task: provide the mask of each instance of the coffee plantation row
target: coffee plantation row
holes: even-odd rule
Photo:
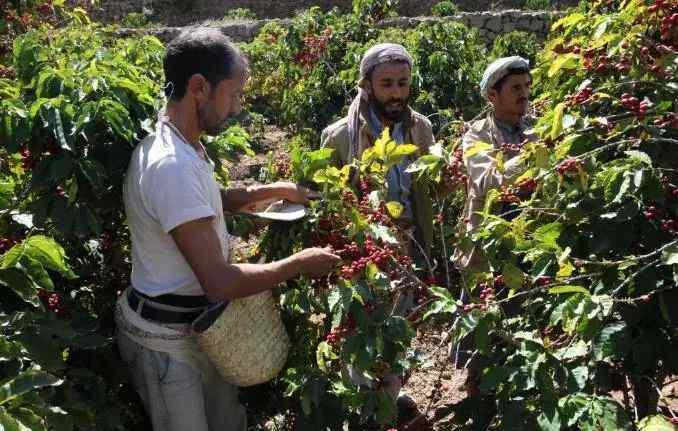
[[[438,429],[565,430],[671,430],[676,420],[660,389],[678,373],[677,297],[678,267],[678,4],[661,0],[585,3],[555,23],[543,48],[528,34],[500,36],[488,50],[473,30],[452,21],[410,29],[380,29],[374,24],[393,13],[393,2],[355,0],[352,14],[310,9],[296,16],[288,27],[268,23],[253,42],[241,45],[251,62],[244,123],[207,142],[211,158],[237,163],[258,137],[258,125],[265,121],[289,132],[288,157],[271,157],[261,180],[288,179],[314,187],[324,198],[311,203],[305,220],[259,228],[248,218],[232,217],[231,231],[257,242],[247,259],[276,259],[308,246],[331,245],[345,262],[336,273],[322,279],[298,278],[276,291],[293,345],[286,369],[265,387],[277,403],[269,415],[282,415],[287,430],[389,429],[396,426],[397,411],[383,384],[387,375],[411,372],[423,359],[410,347],[416,326],[425,321],[450,334],[453,344],[470,335],[483,370],[478,392],[440,413]],[[58,2],[25,2],[18,11],[11,2],[1,7],[2,51],[0,55],[0,332],[0,428],[11,430],[146,430],[147,423],[115,348],[113,310],[118,294],[129,285],[129,240],[122,208],[122,180],[133,146],[150,132],[161,104],[163,43],[152,37],[118,38],[113,27],[93,23],[81,9],[68,9]],[[435,237],[433,255],[424,267],[414,267],[402,245],[408,233],[398,227],[399,206],[384,201],[385,171],[416,150],[383,136],[355,167],[362,174],[358,188],[348,182],[349,170],[330,166],[331,150],[319,149],[320,130],[344,114],[357,80],[360,58],[369,47],[382,40],[404,44],[414,57],[412,107],[430,117],[438,144],[414,163],[413,170],[434,196]],[[476,85],[490,59],[517,54],[531,59],[537,140],[520,148],[529,169],[511,185],[489,193],[481,229],[472,238],[462,235],[460,214],[466,190],[460,139],[465,122],[485,111]],[[492,270],[465,282],[472,299],[464,304],[458,300],[462,283],[450,259],[456,246],[472,240],[482,245]],[[406,315],[394,312],[404,296],[415,304]],[[347,377],[348,369],[366,376],[361,384]],[[494,216],[498,204],[515,217]],[[230,173],[222,166],[218,178],[227,185]]]

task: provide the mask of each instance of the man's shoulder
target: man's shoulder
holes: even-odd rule
[[[411,116],[414,127],[419,127],[432,130],[432,124],[430,120],[424,115],[414,110],[411,110]]]
[[[322,145],[326,145],[334,143],[338,141],[348,141],[348,117],[344,117],[327,126],[322,132],[321,139]]]
[[[463,140],[464,142],[473,141],[484,140],[489,139],[491,125],[491,121],[486,117],[470,122],[468,125],[467,131],[464,133]]]
[[[324,128],[322,134],[325,136],[335,136],[341,133],[346,132],[347,134],[348,126],[348,117],[344,117],[331,124]]]

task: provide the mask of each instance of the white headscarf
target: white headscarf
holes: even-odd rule
[[[491,63],[484,72],[480,85],[480,91],[483,98],[488,99],[489,90],[496,85],[496,83],[506,76],[510,69],[518,69],[523,68],[529,70],[529,61],[519,56],[511,56],[498,59]]]
[[[413,64],[413,59],[406,49],[402,45],[390,43],[384,43],[373,46],[365,53],[360,64],[360,76],[358,84],[358,93],[350,105],[348,113],[348,131],[350,143],[349,148],[348,160],[353,160],[357,155],[360,127],[360,109],[362,101],[368,101],[368,95],[363,87],[369,75],[377,65],[396,61],[407,63],[411,69]]]

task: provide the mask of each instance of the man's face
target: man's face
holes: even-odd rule
[[[523,116],[526,112],[529,102],[532,79],[530,75],[526,73],[518,75],[509,75],[505,80],[499,92],[493,88],[489,90],[488,94],[491,102],[494,106],[496,111],[516,115]]]
[[[411,69],[406,63],[400,62],[393,62],[391,63],[386,63],[376,66],[372,73],[371,79],[367,84],[367,90],[370,98],[370,102],[380,116],[388,120],[396,122],[401,119],[407,107],[410,93],[411,77]]]
[[[228,120],[231,116],[238,115],[241,111],[241,104],[243,93],[243,88],[247,79],[246,75],[229,79],[221,80],[217,85],[210,89],[209,95],[206,101],[198,104],[198,119],[200,128],[209,136],[215,136],[222,132]]]

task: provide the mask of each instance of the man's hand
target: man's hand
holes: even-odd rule
[[[321,195],[306,188],[290,182],[278,182],[270,184],[245,187],[231,188],[222,190],[222,198],[224,211],[231,212],[246,212],[253,211],[257,208],[263,208],[273,202],[283,199],[294,203],[305,204],[312,199],[318,199]]]
[[[316,192],[304,187],[291,182],[277,182],[270,185],[279,193],[279,197],[294,203],[305,204],[310,200],[320,198],[320,195]]]
[[[320,277],[332,271],[341,262],[341,258],[333,253],[330,247],[325,248],[308,248],[294,255],[295,260],[297,260],[301,267],[301,273],[314,277]]]

